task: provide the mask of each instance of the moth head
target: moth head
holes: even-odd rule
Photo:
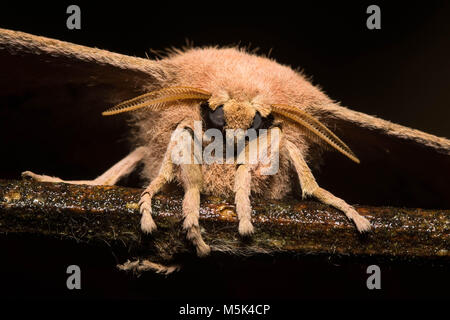
[[[263,110],[249,101],[233,99],[218,100],[214,97],[202,103],[201,108],[203,118],[206,128],[215,128],[220,130],[229,129],[241,129],[245,130],[250,129],[254,129],[258,131],[260,129],[267,129],[271,127],[273,123],[273,117],[269,114],[270,110]]]

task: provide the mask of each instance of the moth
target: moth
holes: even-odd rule
[[[199,256],[209,255],[210,246],[203,241],[199,221],[200,195],[234,197],[239,221],[238,231],[243,237],[253,234],[251,199],[255,197],[270,199],[281,199],[293,194],[299,198],[311,197],[338,209],[352,221],[359,233],[371,230],[371,223],[358,213],[355,208],[318,184],[310,168],[320,164],[328,151],[336,151],[340,154],[338,164],[346,157],[352,164],[345,167],[356,171],[360,162],[357,152],[352,152],[352,145],[362,152],[365,161],[372,163],[366,149],[380,153],[373,158],[378,161],[380,155],[389,157],[390,146],[401,143],[412,150],[425,149],[435,155],[434,161],[440,165],[449,163],[450,145],[449,140],[428,134],[345,108],[329,97],[300,73],[271,59],[236,48],[191,48],[184,50],[174,50],[160,60],[140,59],[13,31],[0,30],[0,50],[11,56],[45,56],[49,58],[40,65],[71,70],[72,82],[101,83],[114,84],[115,92],[99,93],[98,104],[117,103],[102,114],[106,116],[128,113],[133,127],[135,148],[132,152],[94,180],[70,181],[26,171],[22,175],[40,181],[96,185],[112,185],[134,170],[139,163],[143,163],[142,175],[148,182],[139,202],[142,232],[151,233],[158,229],[152,217],[152,197],[168,183],[175,181],[184,189],[183,212],[183,225]],[[176,129],[187,129],[194,133],[194,121],[202,122],[203,129],[266,129],[269,135],[275,131],[279,133],[279,171],[273,175],[263,175],[259,164],[175,164],[170,157],[174,144],[170,137]],[[85,70],[94,63],[94,70]],[[327,162],[322,171],[327,170]],[[302,190],[295,189],[298,184]]]

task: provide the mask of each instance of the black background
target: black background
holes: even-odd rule
[[[268,53],[279,62],[300,68],[330,96],[350,108],[441,136],[450,137],[450,118],[448,77],[450,69],[450,2],[377,2],[333,3],[314,1],[281,4],[210,2],[200,5],[149,2],[133,3],[127,1],[104,3],[73,2],[80,5],[82,14],[81,30],[67,30],[65,10],[70,3],[1,4],[0,27],[35,34],[140,57],[153,56],[150,51],[183,46],[187,39],[198,46],[239,44],[253,48],[259,47],[261,53]],[[279,257],[250,260],[233,259],[194,261],[182,272],[167,279],[159,275],[146,274],[139,278],[121,273],[113,269],[116,262],[114,250],[106,246],[90,247],[69,242],[55,242],[44,239],[2,236],[0,242],[1,254],[7,261],[0,269],[2,287],[0,295],[5,297],[56,298],[141,298],[185,301],[196,299],[220,301],[235,298],[252,298],[262,302],[268,299],[329,298],[355,298],[366,299],[397,298],[449,298],[449,284],[448,267],[372,261],[348,261],[340,258],[318,257],[307,260]],[[20,172],[29,168],[34,159],[16,159],[6,150],[2,150],[2,178],[18,178]],[[79,264],[83,272],[83,290],[71,293],[65,287],[65,267],[70,264]],[[383,274],[383,289],[375,292],[367,290],[365,268],[373,262],[380,264]],[[380,5],[382,13],[382,30],[366,29],[366,7],[372,3]],[[81,168],[74,175],[94,175],[101,172],[103,164],[89,169]],[[36,155],[35,167],[45,168]],[[0,126],[16,125],[1,120]],[[4,142],[11,137],[1,136]],[[120,158],[115,156],[111,163]]]

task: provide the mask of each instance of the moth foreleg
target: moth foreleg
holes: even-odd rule
[[[159,171],[157,177],[153,179],[148,187],[144,191],[141,195],[139,203],[139,208],[141,215],[141,229],[143,232],[150,233],[156,229],[156,225],[152,217],[152,198],[166,183],[170,182],[173,178],[173,164],[171,160],[171,154],[173,145],[174,144],[170,143],[167,149],[162,163]]]
[[[235,181],[235,198],[236,210],[239,220],[239,226],[238,230],[241,235],[248,235],[252,234],[254,230],[253,226],[251,222],[251,212],[252,210],[250,201],[251,183],[251,175],[249,166],[245,164],[240,164],[236,172]]]
[[[181,178],[184,187],[185,193],[183,201],[183,212],[184,220],[183,227],[187,232],[187,238],[195,245],[198,256],[204,256],[209,254],[210,248],[204,241],[201,234],[199,223],[200,197],[200,192],[202,185],[202,177],[201,166],[197,164],[181,164]]]
[[[291,159],[297,172],[303,193],[303,196],[310,195],[316,198],[323,203],[330,205],[344,212],[346,216],[354,222],[359,232],[364,232],[370,230],[371,226],[369,221],[363,217],[351,206],[341,199],[332,194],[318,185],[311,171],[307,165],[299,149],[290,141],[286,141],[286,147],[289,153]]]
[[[58,182],[72,184],[99,185],[114,185],[121,178],[129,174],[136,166],[140,160],[144,157],[145,151],[145,147],[139,147],[132,152],[100,176],[93,180],[63,180],[59,178],[43,175],[39,175],[29,171],[22,172],[22,177],[30,178],[37,181],[44,182]]]

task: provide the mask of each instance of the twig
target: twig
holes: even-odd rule
[[[431,259],[448,262],[450,255],[450,211],[358,206],[358,212],[369,219],[374,227],[374,231],[362,237],[341,212],[314,201],[254,201],[253,206],[253,221],[257,232],[249,239],[242,239],[237,232],[237,218],[234,205],[224,200],[209,197],[202,200],[200,222],[204,229],[204,239],[211,245],[212,253],[219,252],[242,255],[286,253],[293,254],[336,254],[360,257],[371,256],[382,256],[391,259],[409,259],[414,258]],[[159,229],[151,236],[144,236],[139,227],[140,216],[137,205],[141,190],[121,187],[91,186],[0,180],[0,233],[28,233],[61,238],[72,238],[82,242],[103,241],[110,243],[122,243],[160,260],[167,260],[179,253],[194,253],[181,228],[181,195],[157,195],[153,202],[153,214]]]

